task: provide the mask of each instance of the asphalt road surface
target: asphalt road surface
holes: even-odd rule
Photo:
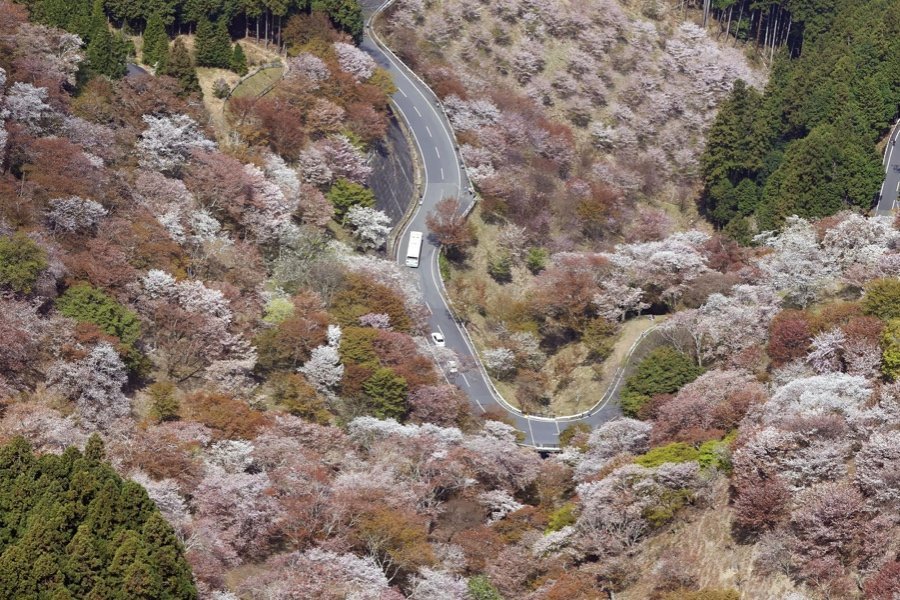
[[[900,135],[900,126],[895,126],[891,132],[891,136],[888,143],[883,161],[886,172],[885,180],[882,187],[878,204],[876,208],[876,214],[883,215],[890,214],[891,210],[897,207],[898,203],[898,188],[900,188],[900,147],[897,143]]]
[[[417,274],[428,311],[431,331],[442,332],[447,347],[456,353],[460,365],[473,365],[456,373],[445,372],[445,376],[467,394],[476,412],[502,411],[508,414],[525,437],[524,444],[551,451],[559,447],[559,434],[573,423],[582,422],[594,427],[621,414],[617,404],[609,401],[622,379],[617,379],[607,391],[598,390],[598,403],[591,411],[570,417],[550,418],[524,415],[506,402],[494,391],[473,347],[448,307],[438,268],[438,245],[428,237],[428,229],[425,223],[426,216],[442,198],[449,196],[458,197],[462,207],[467,207],[475,200],[458,155],[453,134],[434,94],[382,44],[378,43],[372,30],[367,26],[361,47],[375,58],[378,64],[390,72],[398,91],[392,98],[398,115],[405,120],[414,139],[423,169],[424,191],[417,210],[403,230],[397,241],[397,260],[404,265],[410,231],[423,231],[425,235]]]

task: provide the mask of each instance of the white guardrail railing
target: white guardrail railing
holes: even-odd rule
[[[617,369],[612,381],[598,402],[585,411],[571,415],[548,417],[528,414],[508,402],[496,388],[481,359],[466,325],[460,320],[446,289],[443,279],[438,268],[438,273],[442,296],[456,323],[471,354],[495,401],[508,411],[523,418],[536,421],[565,423],[583,420],[606,406],[617,390],[623,380],[630,358],[639,345],[658,325],[645,330],[632,345]],[[409,76],[415,79],[430,96],[437,113],[453,142],[460,174],[460,183],[459,196],[465,188],[471,200],[463,214],[468,217],[476,203],[476,195],[467,176],[465,163],[459,152],[458,140],[440,99],[430,86],[400,59],[379,37],[373,26],[374,20],[396,0],[385,0],[366,21],[365,28],[370,37],[383,52],[390,57],[395,66]],[[558,450],[558,445],[535,446],[537,449]]]

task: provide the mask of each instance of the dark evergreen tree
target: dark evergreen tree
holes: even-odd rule
[[[142,59],[145,64],[157,67],[165,64],[168,57],[169,49],[169,39],[165,29],[165,26],[159,13],[154,13],[148,22],[143,34],[143,54]]]
[[[663,346],[652,351],[639,363],[635,373],[628,378],[622,389],[621,400],[623,411],[627,416],[634,417],[641,415],[641,409],[657,394],[674,394],[683,386],[697,378],[704,371],[687,356],[668,346]]]
[[[194,600],[197,594],[181,545],[142,487],[133,482],[124,482],[103,459],[103,446],[98,436],[91,436],[83,455],[76,449],[68,449],[62,456],[48,455],[36,459],[25,441],[19,437],[0,449],[0,598],[64,598]]]
[[[181,39],[177,39],[173,45],[171,53],[167,62],[160,73],[173,77],[179,81],[183,96],[195,93],[200,92],[199,82],[197,78],[195,66],[190,53]]]
[[[195,44],[197,66],[230,69],[232,56],[231,42],[225,19],[219,19],[215,24],[203,17],[198,24]]]
[[[326,12],[335,25],[352,36],[358,41],[361,39],[363,30],[364,21],[360,4],[357,0],[312,0],[311,7],[312,10],[320,10]]]
[[[247,61],[246,56],[240,44],[238,42],[234,47],[231,58],[230,65],[231,70],[241,76],[245,75],[248,71]]]
[[[793,0],[789,2],[756,2],[737,0],[746,10],[757,11],[754,27],[758,35],[761,23],[770,21],[764,13],[776,5],[776,11],[788,11],[795,26],[790,44],[792,51],[777,57],[763,97],[739,83],[731,96],[723,105],[708,135],[707,149],[701,161],[704,180],[703,209],[716,225],[732,224],[732,233],[746,239],[748,224],[755,223],[760,230],[779,226],[789,214],[820,218],[848,208],[867,210],[873,205],[883,176],[875,145],[884,136],[900,107],[900,21],[888,18],[891,3],[860,2],[853,0]],[[756,217],[748,221],[742,220],[744,216]]]
[[[226,69],[231,69],[233,54],[230,33],[229,35],[227,20],[223,17],[217,20],[214,27],[213,46],[212,54],[215,58],[215,64],[210,66]]]
[[[91,41],[86,51],[89,72],[93,75],[102,75],[114,79],[120,78],[126,74],[127,66],[128,46],[119,34],[114,34],[104,27],[94,32],[91,37]]]
[[[196,29],[194,44],[194,49],[197,66],[214,66],[215,59],[214,50],[215,27],[204,14],[199,20]]]
[[[78,597],[84,597],[93,589],[102,573],[104,564],[95,539],[87,525],[81,525],[75,535],[66,547],[66,561],[63,567],[64,576],[69,589]]]
[[[94,433],[89,438],[85,446],[84,457],[85,459],[94,463],[99,463],[105,459],[105,446],[103,440],[98,434]]]

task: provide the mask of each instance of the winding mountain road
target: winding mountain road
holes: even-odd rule
[[[621,368],[612,383],[593,408],[577,415],[553,418],[526,415],[505,401],[494,388],[467,333],[453,316],[439,272],[438,262],[439,246],[427,237],[426,216],[442,198],[449,196],[458,197],[462,207],[470,208],[475,198],[458,154],[455,137],[437,98],[430,88],[396,57],[378,37],[371,25],[373,18],[393,1],[387,0],[368,17],[361,47],[392,75],[397,91],[392,98],[395,110],[405,122],[418,150],[423,178],[423,195],[414,213],[399,233],[396,244],[398,261],[403,265],[410,231],[425,232],[419,267],[416,271],[429,315],[430,330],[442,332],[447,347],[453,350],[460,359],[459,363],[475,365],[454,375],[448,372],[444,375],[467,394],[477,412],[494,411],[506,412],[525,437],[523,443],[541,450],[553,451],[559,449],[559,434],[573,423],[584,422],[593,428],[621,414],[618,404],[609,401],[624,378]],[[631,350],[639,344],[639,339]]]

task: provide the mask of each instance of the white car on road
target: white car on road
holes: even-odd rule
[[[431,335],[432,340],[436,346],[441,347],[445,347],[445,340],[441,332],[432,332]]]

